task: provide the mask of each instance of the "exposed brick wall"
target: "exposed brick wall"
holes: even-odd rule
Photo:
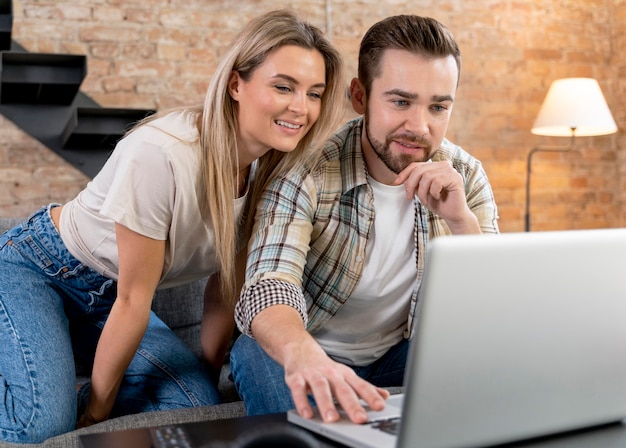
[[[626,132],[626,104],[624,100],[626,93],[626,0],[614,0],[611,12],[611,64],[613,71],[611,95],[614,115],[620,131],[617,137],[617,148],[619,148],[617,159],[619,180],[616,190],[616,195],[619,211],[616,216],[620,218],[620,226],[626,226]]]
[[[52,202],[63,202],[72,198],[86,185],[88,178],[67,163],[60,157],[19,129],[11,122],[0,115],[0,217],[26,217],[42,205]]]
[[[411,13],[433,16],[448,25],[458,39],[463,55],[462,77],[448,137],[482,159],[493,186],[500,210],[502,231],[523,230],[526,166],[526,157],[532,146],[566,144],[568,139],[552,139],[530,135],[530,129],[551,81],[563,77],[586,76],[598,79],[620,129],[626,124],[626,106],[622,100],[626,94],[626,0],[547,0],[540,2],[504,0],[320,0],[281,2],[262,0],[247,1],[199,0],[14,0],[13,39],[29,51],[82,54],[88,55],[88,74],[80,90],[105,107],[165,108],[200,101],[221,53],[239,27],[259,12],[290,5],[326,31],[345,57],[350,77],[356,73],[356,58],[360,37],[372,23],[390,14]],[[537,230],[626,226],[626,137],[621,129],[618,135],[578,139],[574,151],[562,154],[537,153],[532,160],[532,229]],[[50,200],[64,201],[75,195],[88,179],[5,121],[0,128],[0,216],[23,214]]]

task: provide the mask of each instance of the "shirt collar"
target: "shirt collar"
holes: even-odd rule
[[[343,181],[343,192],[344,194],[351,190],[367,183],[367,170],[362,150],[361,140],[363,125],[363,118],[359,117],[347,123],[339,133],[345,133],[344,144],[340,156],[341,173]]]

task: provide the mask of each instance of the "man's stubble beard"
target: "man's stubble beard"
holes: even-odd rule
[[[364,117],[364,130],[366,138],[375,153],[388,169],[397,174],[404,170],[408,165],[414,162],[424,162],[430,157],[431,151],[431,142],[423,137],[407,133],[391,134],[386,137],[385,144],[371,137],[369,115],[366,110]],[[393,155],[390,149],[390,143],[394,140],[400,140],[418,144],[425,147],[428,155],[426,159],[420,158],[415,158],[407,154]]]

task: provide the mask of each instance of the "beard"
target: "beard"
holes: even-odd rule
[[[430,158],[432,143],[426,138],[405,132],[401,133],[393,133],[386,136],[384,143],[375,139],[371,135],[370,126],[367,111],[364,116],[365,125],[364,127],[365,135],[371,147],[378,157],[388,169],[397,174],[404,170],[408,165],[414,162],[425,162]],[[420,146],[423,146],[428,156],[422,158],[406,154],[393,155],[390,148],[390,143],[395,140],[399,140],[405,142],[414,143]]]

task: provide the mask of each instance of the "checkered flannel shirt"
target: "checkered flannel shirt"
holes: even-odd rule
[[[375,216],[373,194],[367,179],[366,168],[361,149],[362,117],[349,122],[326,143],[319,159],[313,168],[302,166],[284,177],[275,179],[264,193],[257,208],[255,228],[250,242],[245,284],[236,309],[235,315],[239,330],[249,335],[251,322],[258,313],[269,306],[280,304],[292,306],[299,312],[308,330],[313,333],[332,317],[349,297],[360,279],[364,264],[366,244]],[[461,148],[444,139],[442,145],[433,157],[434,161],[449,160],[464,180],[468,205],[478,219],[483,233],[498,233],[497,210],[491,187],[480,162]],[[429,211],[415,198],[415,224],[414,239],[417,250],[417,281],[412,295],[405,336],[410,338],[424,266],[425,249],[429,238],[450,234],[450,230],[442,219]]]

